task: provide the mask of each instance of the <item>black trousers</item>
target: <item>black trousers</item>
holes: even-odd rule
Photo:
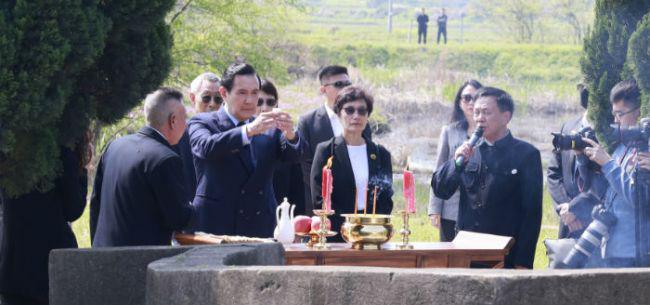
[[[418,44],[420,44],[422,40],[424,44],[426,44],[427,38],[427,29],[425,28],[418,28]]]
[[[440,241],[443,242],[450,242],[455,238],[456,234],[455,228],[456,224],[456,221],[441,218],[440,229],[439,231],[440,235]]]
[[[437,44],[441,43],[440,42],[440,39],[441,35],[444,35],[444,42],[446,45],[447,41],[447,33],[446,28],[438,28],[437,39]]]
[[[0,297],[0,305],[45,305],[49,304],[48,299],[41,299],[27,296],[12,294],[2,294]]]

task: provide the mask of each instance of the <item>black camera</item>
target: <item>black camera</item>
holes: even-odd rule
[[[608,211],[601,205],[596,205],[592,211],[593,220],[585,230],[569,253],[564,259],[561,264],[557,264],[557,268],[568,269],[573,269],[582,268],[586,265],[589,258],[594,252],[600,248],[603,238],[608,236],[610,229],[616,224],[617,220],[616,216],[612,213]]]
[[[556,150],[569,150],[573,149],[577,150],[581,150],[591,145],[585,141],[581,138],[587,138],[593,140],[597,142],[596,134],[594,130],[590,127],[584,127],[575,133],[569,134],[556,133],[552,133],[553,137],[553,145]]]
[[[628,145],[632,143],[636,143],[640,144],[640,148],[644,151],[648,150],[647,149],[648,142],[650,138],[650,118],[643,118],[637,126],[626,127],[622,127],[618,124],[614,124],[610,125],[612,129],[611,135],[613,139],[621,143]]]

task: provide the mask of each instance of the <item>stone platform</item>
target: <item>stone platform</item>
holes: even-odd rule
[[[512,270],[442,269],[405,269],[364,267],[282,266],[284,259],[282,246],[278,244],[205,246],[193,247],[147,247],[92,250],[55,250],[50,257],[50,304],[88,305],[121,304],[174,305],[178,304],[215,305],[260,304],[267,305],[294,304],[298,305],[445,304],[570,304],[574,305],[619,304],[650,304],[650,269],[554,270],[526,271]]]

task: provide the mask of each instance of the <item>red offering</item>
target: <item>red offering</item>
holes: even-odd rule
[[[332,157],[330,157],[327,162],[326,166],[323,167],[322,174],[322,186],[323,208],[324,210],[329,211],[331,210],[331,195],[333,187],[333,178],[331,169],[332,161]]]
[[[405,206],[406,204],[405,210],[409,213],[416,213],[415,200],[415,184],[413,172],[408,170],[408,168],[403,171],[403,193],[405,200]]]

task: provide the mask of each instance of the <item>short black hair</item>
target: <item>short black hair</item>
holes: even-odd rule
[[[228,92],[230,92],[234,85],[234,80],[236,76],[241,75],[255,75],[261,88],[261,81],[254,68],[250,64],[237,62],[230,65],[228,67],[223,73],[221,81],[221,86],[225,87]]]
[[[337,65],[332,65],[324,67],[318,72],[318,78],[322,83],[323,78],[342,74],[348,75],[348,71],[346,67],[341,66]]]
[[[636,108],[640,106],[640,91],[637,84],[635,80],[629,79],[630,80],[625,80],[618,83],[613,87],[610,93],[610,103],[614,104],[622,100],[625,104],[633,108]]]
[[[368,111],[368,116],[372,113],[374,101],[374,98],[367,92],[363,89],[357,86],[349,86],[342,89],[338,94],[334,105],[333,110],[338,116],[346,103],[363,100],[366,104]]]
[[[505,91],[501,89],[493,87],[482,87],[476,92],[475,97],[475,101],[482,97],[493,97],[496,99],[497,105],[500,111],[503,112],[509,111],[512,114],[514,114],[514,102],[511,96]]]
[[[265,93],[273,96],[276,100],[276,102],[279,98],[278,97],[278,93],[277,89],[273,83],[269,80],[267,79],[263,79],[261,83],[261,91]]]
[[[580,103],[583,108],[586,109],[588,108],[589,91],[587,86],[583,83],[579,83],[576,87],[579,93]]]

